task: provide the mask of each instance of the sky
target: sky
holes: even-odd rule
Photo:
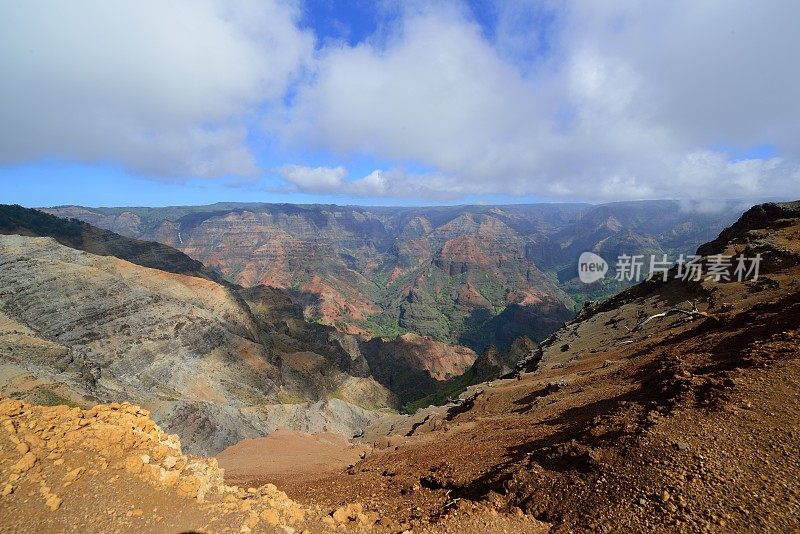
[[[0,202],[36,206],[79,204],[90,206],[203,204],[221,201],[247,201],[391,205],[581,201],[597,202],[652,198],[675,198],[697,201],[720,199],[800,198],[800,31],[800,2],[789,0],[607,0],[422,1],[410,0],[136,0],[5,0],[0,7]]]

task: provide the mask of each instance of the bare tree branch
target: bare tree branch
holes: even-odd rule
[[[689,318],[690,321],[702,317],[710,317],[708,313],[699,311],[697,304],[697,300],[692,301],[692,302],[692,309],[688,311],[677,307],[670,308],[664,312],[652,315],[638,322],[634,328],[627,330],[631,333],[641,329],[644,325],[653,320],[656,319],[664,318],[671,315],[683,315]]]

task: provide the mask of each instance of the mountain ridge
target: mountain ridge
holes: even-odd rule
[[[604,204],[544,204],[484,206],[380,207],[246,203],[192,207],[148,208],[100,208],[64,207],[45,209],[50,213],[79,218],[126,235],[156,240],[174,247],[222,272],[228,279],[244,286],[262,283],[293,291],[307,316],[348,332],[392,338],[409,331],[453,344],[467,345],[478,353],[490,343],[505,351],[519,334],[543,340],[585,300],[594,300],[614,293],[625,286],[611,281],[587,287],[576,281],[578,254],[588,249],[611,257],[624,253],[687,253],[710,239],[734,219],[734,204],[725,204],[717,215],[685,211],[678,201],[645,201]]]

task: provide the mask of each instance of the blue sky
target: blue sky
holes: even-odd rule
[[[634,0],[610,3],[487,0],[424,2],[230,0],[158,1],[87,0],[80,11],[56,0],[33,3],[12,0],[0,6],[0,71],[5,72],[0,98],[0,201],[32,206],[205,204],[220,201],[308,202],[383,205],[412,205],[661,198],[791,198],[800,196],[800,152],[796,132],[800,111],[794,103],[800,88],[800,68],[793,54],[800,42],[792,23],[800,16],[800,3],[778,0],[763,6],[736,0],[698,4],[690,0],[646,5]]]
[[[61,205],[79,205],[91,207],[136,206],[203,205],[221,202],[273,202],[307,204],[320,203],[346,205],[417,206],[451,204],[499,204],[537,202],[537,198],[502,195],[470,195],[454,200],[431,201],[425,198],[415,199],[376,198],[367,203],[361,198],[344,195],[317,195],[298,192],[278,193],[271,191],[262,184],[237,183],[235,177],[224,179],[191,179],[181,182],[158,180],[133,175],[121,169],[95,165],[48,162],[0,169],[0,204],[17,204],[28,207],[49,207]]]
[[[393,18],[393,14],[389,10],[376,8],[377,2],[365,0],[337,1],[316,0],[304,3],[300,20],[300,26],[314,32],[318,40],[317,47],[319,48],[331,41],[345,40],[349,45],[355,45],[369,37],[378,30],[383,21]]]

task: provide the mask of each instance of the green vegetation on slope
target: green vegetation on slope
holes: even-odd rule
[[[86,223],[73,218],[67,219],[61,218],[36,210],[27,208],[17,205],[0,205],[0,232],[14,232],[20,230],[25,230],[37,236],[50,236],[67,240],[75,244],[80,244],[82,240],[82,233]]]
[[[430,405],[439,406],[446,404],[449,400],[455,398],[470,386],[478,383],[473,369],[468,369],[464,374],[445,381],[435,392],[408,403],[402,407],[402,413],[411,414]]]

